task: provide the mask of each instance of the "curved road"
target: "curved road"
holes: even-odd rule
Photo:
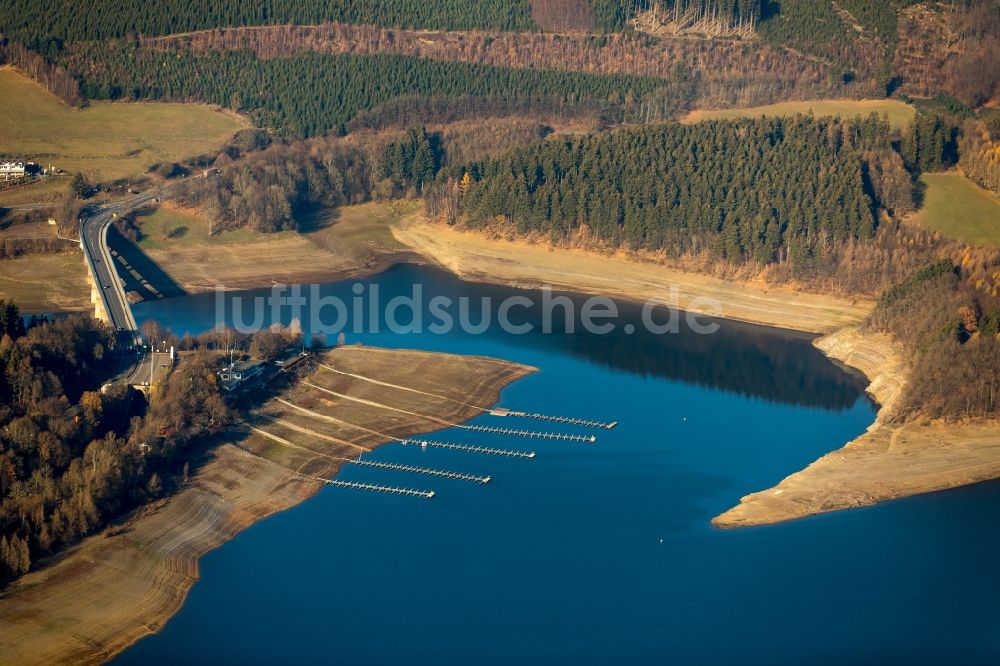
[[[91,207],[89,214],[85,213],[81,216],[80,229],[81,244],[111,326],[119,333],[119,337],[127,340],[127,349],[135,345],[138,329],[130,308],[123,286],[107,244],[107,232],[117,214],[129,211],[162,197],[164,193],[154,191],[118,202],[95,208]],[[153,356],[144,352],[135,356],[130,367],[119,379],[132,384],[142,384],[150,375]]]

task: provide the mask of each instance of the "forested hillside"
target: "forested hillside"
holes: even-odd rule
[[[25,331],[14,305],[3,301],[4,329],[0,344],[0,496],[0,577],[27,570],[33,552],[45,552],[58,544],[68,542],[94,528],[110,494],[114,496],[130,471],[120,465],[114,429],[127,429],[129,406],[123,394],[104,396],[84,390],[97,388],[101,380],[109,375],[114,363],[113,340],[109,330],[87,319],[72,318],[53,324],[42,324]],[[114,473],[107,468],[111,460],[116,460]]]
[[[358,113],[402,95],[543,98],[564,100],[569,106],[578,101],[607,101],[631,105],[634,111],[655,120],[671,110],[676,100],[667,97],[640,105],[643,98],[666,83],[649,77],[599,75],[547,70],[510,69],[477,64],[445,62],[389,54],[328,56],[309,53],[278,59],[260,59],[246,52],[201,55],[121,46],[117,48],[96,48],[65,62],[68,69],[83,80],[82,89],[89,98],[209,102],[251,113],[260,124],[307,137],[329,131],[343,132],[348,121]]]
[[[225,425],[225,408],[216,392],[212,369],[195,358],[163,387],[156,405],[142,418],[143,404],[128,387],[118,386],[104,393],[98,390],[117,367],[114,336],[106,326],[90,318],[74,317],[52,322],[36,321],[26,331],[14,304],[0,300],[0,535],[0,580],[25,572],[35,558],[54,551],[99,528],[122,511],[160,495],[168,487],[173,459],[192,439]]]
[[[588,0],[530,0],[532,16],[535,22],[542,30],[561,33],[574,32],[593,32],[594,26],[591,4]]]
[[[921,94],[936,93],[943,88],[954,88],[965,71],[970,78],[996,79],[989,67],[996,69],[997,22],[1000,18],[1000,7],[992,1],[956,0],[940,3],[911,0],[780,0],[721,2],[717,0],[594,0],[595,22],[605,31],[620,32],[630,25],[639,30],[661,35],[684,34],[750,38],[756,35],[776,47],[806,54],[830,64],[845,81],[870,81],[891,92],[902,83]],[[982,65],[976,74],[964,61],[975,61]],[[969,81],[964,85],[982,89],[985,84]],[[987,90],[994,85],[986,81]]]
[[[911,354],[912,377],[906,393],[902,417],[963,418],[996,416],[1000,408],[1000,377],[995,370],[1000,367],[1000,302],[996,287],[1000,273],[1000,257],[995,253],[967,250],[952,246],[944,250],[945,258],[934,258],[934,252],[928,252],[928,263],[884,291],[868,326],[891,333]]]
[[[662,125],[535,144],[463,169],[444,169],[449,176],[427,196],[431,216],[500,233],[545,236],[557,243],[638,250],[684,269],[794,282],[845,295],[882,296],[868,327],[893,334],[906,348],[914,372],[897,418],[966,418],[998,415],[996,367],[1000,366],[1000,252],[972,247],[875,214],[879,208],[895,208],[898,214],[914,208],[915,176],[944,167],[953,159],[952,128],[942,118],[922,114],[896,139],[878,117],[848,121],[808,117],[708,122],[688,126]]]
[[[745,260],[805,262],[828,243],[871,238],[874,234],[873,202],[865,191],[860,152],[882,147],[888,129],[875,118],[857,124],[803,117],[792,120],[773,119],[658,126],[549,142],[513,152],[503,158],[473,167],[460,202],[473,225],[491,224],[496,218],[508,219],[520,232],[541,231],[564,239],[581,226],[608,245],[665,251],[674,256],[703,252],[738,263]]]
[[[960,165],[967,175],[985,188],[1000,195],[1000,116],[994,116],[991,123],[986,124],[971,120],[967,121],[963,129],[959,147]]]
[[[161,0],[157,2],[137,2],[130,0],[78,0],[74,2],[41,2],[30,0],[0,0],[0,30],[33,49],[51,53],[64,42],[122,37],[128,35],[159,35],[211,28],[250,25],[309,24],[333,21],[428,29],[486,29],[520,31],[535,29],[528,0],[484,0],[473,3],[462,0],[268,0]]]
[[[374,196],[384,199],[400,196],[409,189],[416,193],[433,180],[446,157],[440,136],[429,134],[423,129],[412,129],[406,132],[367,136],[362,140],[333,138],[281,143],[243,155],[226,152],[213,162],[217,172],[212,179],[193,179],[185,183],[179,193],[181,200],[200,209],[210,220],[212,233],[224,228],[245,227],[262,233],[296,228],[302,212],[318,208],[331,208],[368,201]]]
[[[900,7],[913,3],[909,0],[784,0],[780,3],[767,3],[763,20],[760,25],[760,33],[768,42],[793,48],[825,58],[843,67],[845,76],[863,77],[877,76],[884,86],[891,77],[889,66],[897,41],[897,13]]]
[[[697,40],[670,37],[654,38],[642,34],[580,35],[560,35],[541,33],[434,32],[403,30],[364,25],[328,24],[313,26],[277,26],[215,30],[165,37],[143,38],[139,44],[150,49],[174,49],[199,53],[233,50],[251,50],[260,58],[278,58],[306,52],[336,55],[389,53],[517,68],[552,69],[600,74],[625,74],[673,79],[679,67],[692,74],[697,84],[697,102],[701,105],[744,105],[789,98],[798,99],[845,95],[878,95],[878,91],[859,83],[846,84],[822,62],[757,41],[751,44],[730,40]],[[69,47],[68,60],[80,59],[75,69],[86,72],[87,47]]]

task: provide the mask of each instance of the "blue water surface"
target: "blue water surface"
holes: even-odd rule
[[[766,488],[861,433],[873,420],[875,406],[863,395],[863,381],[828,362],[802,335],[726,322],[716,335],[674,334],[505,334],[494,327],[484,335],[347,333],[347,342],[493,356],[536,366],[540,371],[506,388],[500,403],[509,408],[621,422],[591,444],[520,439],[450,430],[432,438],[537,451],[536,459],[505,459],[446,450],[386,445],[369,458],[491,475],[488,486],[349,466],[339,478],[436,490],[431,501],[328,487],[313,499],[255,525],[201,560],[201,577],[178,614],[157,634],[139,642],[116,660],[116,664],[321,662],[370,664],[843,663],[997,663],[1000,658],[1000,579],[997,575],[999,484],[986,484],[763,528],[720,531],[709,521],[750,492]],[[465,283],[439,271],[402,265],[364,283],[380,285],[384,297],[408,293],[415,282],[431,295],[504,296],[529,292]],[[203,294],[138,305],[137,319],[157,319],[179,332],[201,333],[214,325],[215,297]],[[588,429],[484,416],[477,423],[585,433]],[[350,297],[350,284],[323,285],[322,293]],[[639,322],[638,308],[621,304],[623,321]]]

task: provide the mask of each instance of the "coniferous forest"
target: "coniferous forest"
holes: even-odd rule
[[[474,179],[461,198],[466,215],[476,224],[490,223],[498,217],[507,219],[521,232],[539,231],[565,238],[584,224],[595,237],[612,246],[624,244],[635,249],[663,250],[673,255],[704,251],[733,262],[805,261],[825,243],[872,238],[874,231],[873,202],[866,191],[859,151],[879,143],[887,130],[876,117],[857,124],[804,117],[791,120],[773,119],[658,126],[542,143],[471,168]]]
[[[248,0],[163,0],[153,3],[130,1],[80,0],[76,2],[33,2],[29,0],[1,0],[0,5],[0,29],[31,48],[50,53],[59,48],[64,42],[122,37],[129,35],[162,35],[212,28],[251,25],[310,24],[332,21],[375,24],[393,27],[466,30],[477,29],[522,31],[535,29],[527,0],[487,0],[471,4],[462,0]]]
[[[649,77],[583,74],[576,72],[506,68],[458,62],[444,62],[391,54],[331,56],[309,53],[278,59],[261,59],[244,52],[198,55],[188,53],[125,48],[95,48],[80,60],[68,59],[65,66],[83,79],[82,92],[91,99],[117,99],[208,102],[252,113],[259,124],[305,136],[344,131],[349,120],[359,113],[404,95],[553,99],[569,103],[607,101],[621,103],[629,99],[639,99],[666,83]],[[645,112],[658,114],[662,101]]]

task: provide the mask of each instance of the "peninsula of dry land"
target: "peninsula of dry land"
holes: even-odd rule
[[[496,402],[503,387],[533,371],[530,367],[489,358],[360,347],[341,347],[312,358],[313,368],[290,388],[250,414],[244,428],[207,454],[207,459],[181,492],[158,505],[139,512],[124,525],[87,539],[47,565],[22,577],[4,591],[0,605],[0,662],[23,664],[101,664],[146,635],[158,631],[179,608],[199,575],[198,559],[259,520],[299,503],[315,494],[343,463],[394,439],[436,430],[476,417]]]
[[[816,346],[833,359],[861,370],[871,381],[869,391],[881,406],[876,420],[867,431],[841,448],[822,457],[803,470],[789,476],[772,488],[744,496],[738,505],[712,520],[717,527],[728,528],[767,525],[843,509],[863,507],[890,500],[1000,478],[1000,424],[993,420],[979,419],[956,423],[925,421],[895,422],[897,403],[906,385],[908,369],[893,341],[886,335],[845,329],[816,340]]]

